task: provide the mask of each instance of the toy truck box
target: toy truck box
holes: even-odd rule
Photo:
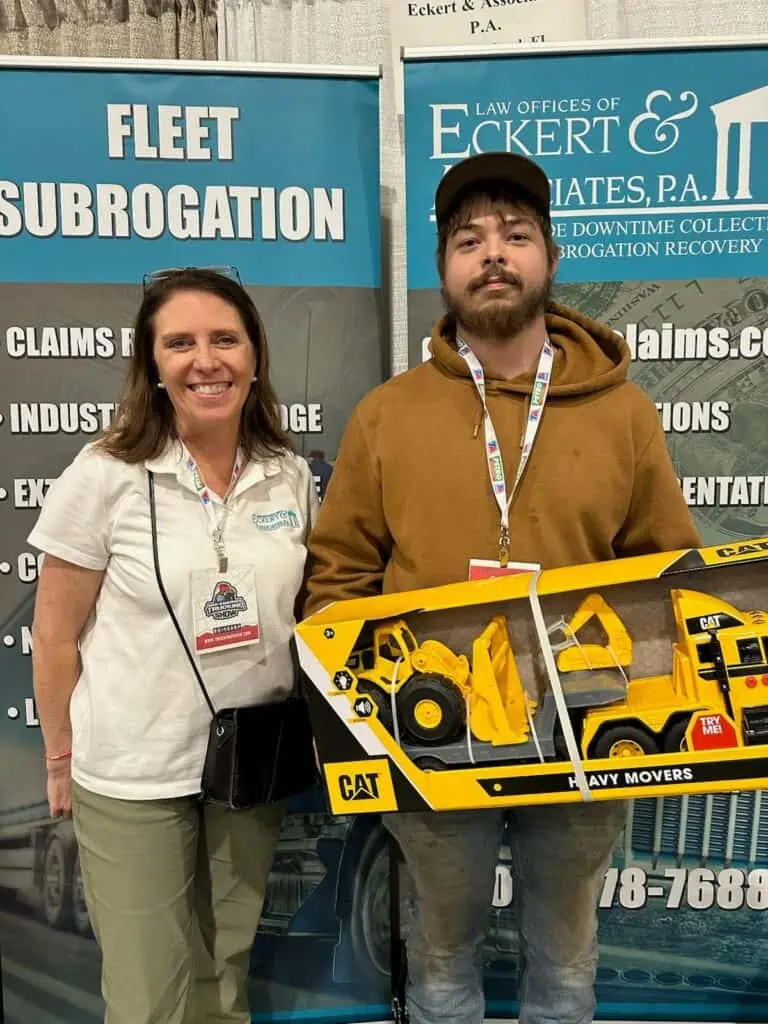
[[[297,628],[297,643],[321,766],[331,810],[340,814],[418,810],[449,810],[760,789],[768,778],[768,610],[768,537],[755,540],[490,578],[415,591],[338,602],[307,618]]]

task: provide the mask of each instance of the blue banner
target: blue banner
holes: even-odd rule
[[[736,48],[462,58],[406,62],[405,71],[408,286],[414,289],[435,287],[433,197],[442,173],[463,157],[491,150],[518,152],[539,162],[550,179],[555,237],[561,248],[560,283],[616,280],[615,261],[620,259],[623,279],[678,279],[688,276],[707,278],[730,276],[764,274],[768,265],[768,178],[762,170],[768,162],[768,51],[756,48]]]
[[[99,947],[92,934],[71,820],[49,817],[39,722],[31,681],[32,623],[39,558],[26,542],[52,479],[111,422],[133,348],[133,320],[141,300],[143,274],[165,266],[235,265],[264,321],[281,418],[298,454],[307,458],[321,501],[331,475],[341,434],[354,404],[382,380],[379,202],[378,77],[364,69],[269,73],[217,73],[215,63],[203,70],[128,70],[117,64],[94,68],[81,61],[66,70],[31,61],[0,69],[0,438],[3,452],[0,497],[0,945],[5,1024],[99,1024],[103,1019]],[[288,814],[278,844],[253,952],[249,991],[254,1020],[379,1020],[388,1015],[387,847],[380,822],[331,818],[318,791]]]
[[[220,263],[223,242],[230,262],[238,264],[245,281],[269,285],[377,287],[379,282],[378,79],[299,75],[124,72],[120,70],[38,70],[0,67],[0,136],[5,140],[0,165],[0,242],[4,280],[63,282],[133,282],[151,267]]]
[[[768,45],[638,49],[522,54],[498,52],[439,58],[424,53],[405,58],[405,79],[409,356],[412,366],[427,357],[431,327],[444,310],[435,260],[434,192],[444,172],[461,158],[492,149],[520,153],[540,162],[551,182],[553,226],[561,254],[553,289],[554,298],[608,325],[626,338],[632,358],[630,375],[655,401],[681,488],[706,545],[750,540],[768,529],[768,449],[765,426],[768,409],[768,153]],[[765,1022],[767,986],[763,968],[765,913],[768,908],[768,802],[764,791],[632,802],[627,826],[599,894],[598,1020]],[[486,991],[492,1016],[516,1016],[520,941],[516,928],[511,868],[499,862],[486,959]]]

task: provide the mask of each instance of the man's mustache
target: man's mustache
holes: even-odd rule
[[[519,275],[509,272],[497,266],[492,266],[484,271],[481,275],[471,281],[469,285],[469,289],[472,293],[492,281],[499,281],[521,288],[523,283]]]

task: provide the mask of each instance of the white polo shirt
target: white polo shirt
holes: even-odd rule
[[[190,571],[217,568],[209,518],[198,497],[180,445],[174,441],[160,458],[132,466],[87,445],[50,488],[29,542],[42,551],[85,568],[105,571],[93,613],[80,639],[82,669],[72,697],[70,711],[73,734],[72,778],[93,793],[124,799],[166,798],[198,793],[211,716],[162,599],[155,576],[152,553],[147,468],[154,470],[160,567],[165,589],[190,646],[194,650]],[[254,569],[262,639],[255,645],[198,655],[198,665],[215,708],[274,700],[288,693],[295,678],[290,643],[295,624],[294,603],[304,575],[307,535],[316,515],[317,498],[308,463],[296,455],[286,455],[267,460],[252,460],[244,467],[231,497],[225,536],[229,565],[252,565]]]

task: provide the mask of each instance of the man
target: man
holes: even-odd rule
[[[314,450],[309,453],[308,461],[317,492],[320,502],[324,499],[328,484],[333,471],[333,466],[325,460],[325,452],[322,450]]]
[[[549,300],[558,257],[550,219],[548,181],[539,166],[515,154],[495,153],[472,157],[451,168],[437,189],[438,267],[447,314],[433,329],[430,361],[388,381],[363,399],[351,417],[310,545],[308,614],[333,601],[467,580],[471,559],[535,563],[547,568],[699,545],[699,539],[677,483],[654,404],[626,378],[630,357],[626,343],[608,328]],[[520,991],[520,1024],[587,1024],[593,1019],[598,890],[625,817],[621,802],[532,807],[507,812],[524,967]],[[408,932],[408,1008],[413,1024],[479,1024],[484,1014],[480,952],[486,928],[503,819],[501,812],[387,814],[384,821],[399,843],[412,880],[416,911]]]

